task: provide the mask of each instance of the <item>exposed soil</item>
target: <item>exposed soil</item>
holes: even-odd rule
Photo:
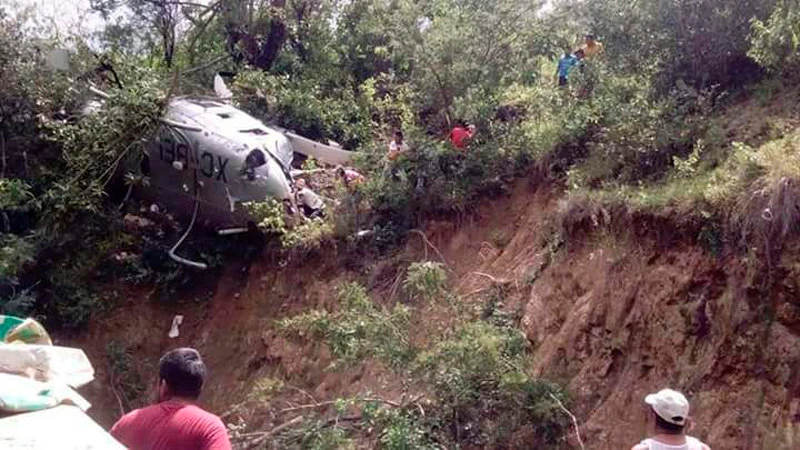
[[[555,253],[546,220],[558,207],[559,193],[521,181],[509,196],[484,202],[475,215],[460,220],[431,222],[424,231],[429,243],[413,232],[405,249],[380,261],[350,264],[334,249],[324,249],[304,261],[285,265],[258,261],[244,277],[239,266],[232,266],[214,282],[210,300],[193,300],[210,294],[194,292],[168,305],[143,288],[128,291],[128,300],[110,313],[95,317],[87,334],[69,344],[82,346],[96,366],[97,378],[83,393],[95,404],[91,414],[104,426],[110,426],[120,413],[120,401],[111,389],[106,344],[112,340],[126,346],[136,359],[135,372],[152,385],[159,355],[169,348],[187,344],[200,350],[212,373],[203,398],[206,407],[233,423],[242,418],[252,429],[267,428],[291,418],[283,408],[370,391],[392,399],[398,392],[401,381],[375,363],[334,370],[324,347],[290,342],[276,334],[274,321],[312,308],[333,306],[337,285],[346,280],[362,281],[379,301],[391,302],[403,297],[396,285],[408,263],[425,258],[447,262],[452,287],[466,307],[483,303],[482,295],[494,282],[505,285],[508,293],[503,308],[520,312],[522,328],[535,347],[531,362],[534,373],[567,384],[587,449],[626,449],[645,436],[643,396],[666,385],[685,391],[691,399],[696,426],[693,433],[717,449],[790,449],[800,434],[800,270],[789,255],[800,255],[800,249],[789,248],[773,298],[758,298],[752,286],[761,274],[744,255],[715,256],[693,243],[663,245],[657,238],[613,238],[597,230],[580,237],[571,236]],[[417,305],[413,334],[424,340],[430,330],[446,327],[454,318],[440,305]],[[259,380],[282,379],[285,387],[277,394],[253,391]],[[174,313],[185,315],[178,340],[166,336]],[[253,398],[269,401],[267,409]]]

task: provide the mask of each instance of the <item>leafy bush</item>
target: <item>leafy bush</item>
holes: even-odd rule
[[[647,0],[637,2],[573,0],[558,3],[559,8],[551,18],[553,24],[560,25],[566,20],[575,37],[587,32],[594,32],[605,45],[605,56],[613,66],[626,73],[652,73],[656,75],[656,88],[663,93],[668,93],[679,79],[697,88],[708,87],[718,84],[726,88],[748,81],[758,74],[758,67],[746,57],[749,46],[747,39],[752,18],[762,18],[768,15],[775,4],[776,0],[756,0],[727,2],[716,0],[679,1]]]
[[[356,446],[354,441],[348,437],[347,431],[338,425],[328,426],[327,422],[323,420],[309,420],[304,423],[303,427],[281,433],[273,441],[277,448],[287,448],[309,450],[355,450]]]
[[[0,284],[16,284],[17,275],[25,265],[34,261],[35,249],[33,245],[30,241],[11,234],[0,234]]]
[[[103,106],[102,113],[91,114],[76,122],[54,120],[47,116],[41,118],[43,125],[49,130],[51,139],[61,145],[65,168],[60,180],[56,180],[39,199],[42,208],[46,209],[46,226],[56,228],[69,225],[80,218],[81,213],[95,213],[101,210],[106,187],[114,176],[121,162],[127,158],[137,163],[146,151],[145,146],[149,137],[154,134],[159,124],[159,119],[166,100],[166,92],[163,88],[163,80],[154,72],[142,67],[131,66],[127,68],[136,81],[121,89],[113,90]]]
[[[555,403],[548,395],[564,396],[556,385],[531,379],[525,371],[524,358],[527,342],[522,334],[516,329],[495,326],[485,322],[474,322],[467,325],[452,338],[442,342],[422,353],[416,362],[415,372],[433,387],[442,416],[454,418],[455,422],[451,426],[452,440],[484,445],[500,445],[509,441],[512,431],[524,426],[532,426],[541,445],[553,444],[561,435],[566,424]],[[490,416],[485,411],[493,411]]]
[[[409,415],[401,410],[390,410],[367,405],[364,409],[366,420],[380,430],[380,443],[388,448],[427,448],[432,441],[444,446],[459,445],[507,446],[514,432],[523,429],[533,429],[535,442],[543,447],[554,444],[561,436],[567,423],[552,396],[565,401],[564,393],[554,384],[530,378],[525,367],[528,344],[523,334],[503,318],[487,317],[486,321],[471,322],[459,329],[454,334],[426,347],[417,347],[408,342],[409,310],[399,305],[393,311],[377,310],[361,285],[349,284],[343,287],[340,296],[340,309],[333,313],[314,311],[281,321],[283,330],[322,340],[336,357],[349,362],[371,357],[377,357],[390,363],[391,367],[410,379],[416,389],[431,395],[425,418]]]
[[[415,298],[420,298],[429,301],[433,300],[436,296],[442,293],[446,286],[447,276],[443,264],[430,261],[412,263],[408,268],[406,277],[404,281],[404,287],[409,294]]]
[[[559,213],[566,235],[579,223],[591,223],[595,226],[609,226],[621,218],[629,218],[631,213],[642,212],[657,213],[679,207],[682,222],[693,222],[699,227],[697,240],[717,254],[723,239],[744,245],[766,239],[777,246],[800,225],[800,135],[795,132],[755,148],[734,142],[726,160],[717,167],[691,170],[691,177],[680,171],[664,183],[639,186],[612,186],[599,190],[580,189],[572,192]]]
[[[268,198],[260,202],[246,202],[242,204],[245,209],[259,228],[267,232],[282,234],[286,232],[285,213],[285,207],[276,199],[272,198]]]
[[[82,326],[101,304],[89,285],[100,271],[96,270],[116,248],[104,246],[119,227],[117,208],[108,205],[106,188],[125,159],[139,160],[144,144],[143,137],[156,127],[165,95],[159,75],[132,61],[117,68],[131,75],[124,89],[111,91],[103,113],[91,115],[80,120],[74,114],[88,97],[84,83],[75,84],[75,78],[65,73],[52,70],[44,65],[44,56],[57,42],[31,39],[24,29],[22,20],[7,17],[0,11],[0,58],[3,62],[0,79],[7,88],[0,95],[0,146],[3,150],[0,196],[4,232],[10,228],[15,235],[3,235],[3,296],[10,292],[13,298],[17,281],[26,294],[25,311],[43,320],[48,327]],[[88,53],[78,41],[71,54],[71,63],[76,70],[82,70],[87,62]],[[13,274],[22,267],[26,273]]]
[[[36,298],[29,289],[18,291],[13,290],[10,296],[3,298],[0,304],[0,314],[22,317],[27,317],[33,312],[36,304]]]
[[[128,411],[142,406],[145,399],[146,388],[134,365],[133,359],[129,353],[128,349],[122,343],[112,340],[106,345],[106,353],[110,366],[110,386],[124,403],[124,407]]]
[[[286,214],[284,206],[277,200],[273,198],[269,198],[264,201],[258,202],[247,202],[242,204],[260,229],[279,238],[283,249],[295,249],[307,251],[317,249],[321,246],[323,241],[332,237],[334,219],[329,217],[306,220],[302,220],[298,223],[290,226],[286,222]]]
[[[413,356],[413,350],[410,345],[408,334],[408,322],[410,317],[408,308],[398,304],[391,311],[374,304],[362,286],[351,282],[341,287],[339,294],[339,308],[333,312],[315,310],[292,318],[282,320],[279,325],[284,331],[302,336],[307,334],[326,343],[330,348],[334,356],[347,362],[352,362],[371,356],[381,358],[391,365],[404,366]]]
[[[326,239],[331,239],[333,232],[333,220],[327,216],[325,219],[314,219],[305,221],[293,227],[285,232],[281,237],[281,242],[284,248],[297,249],[308,251],[318,249]]]
[[[427,430],[420,424],[418,419],[406,413],[393,411],[383,425],[379,440],[382,449],[389,450],[432,450],[438,448],[430,442]]]
[[[30,191],[30,186],[21,180],[17,179],[0,178],[0,211],[20,206],[33,198],[33,194]]]
[[[751,46],[748,55],[762,66],[774,72],[778,72],[792,77],[796,74],[800,60],[800,3],[796,0],[780,0],[765,22],[755,17],[752,22],[752,32],[750,36],[750,42]]]
[[[251,113],[269,123],[275,123],[312,139],[333,139],[351,147],[369,137],[371,122],[364,105],[364,100],[357,97],[354,89],[341,89],[341,84],[325,86],[323,81],[312,78],[296,79],[279,75],[272,75],[259,71],[247,71],[238,75],[234,87],[239,103]]]

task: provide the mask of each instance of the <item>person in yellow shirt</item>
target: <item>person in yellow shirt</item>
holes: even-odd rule
[[[596,40],[595,36],[591,34],[587,34],[584,39],[584,43],[581,47],[586,57],[591,59],[595,56],[600,54],[604,51],[604,47],[602,43]]]
[[[586,34],[584,38],[584,43],[580,48],[583,52],[586,64],[582,64],[580,68],[583,75],[584,81],[583,86],[579,93],[579,97],[588,97],[592,92],[598,80],[598,74],[592,66],[591,61],[595,59],[604,52],[604,46],[601,42],[597,41],[593,34]]]

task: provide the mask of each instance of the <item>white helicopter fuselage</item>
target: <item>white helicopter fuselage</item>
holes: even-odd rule
[[[270,197],[283,201],[292,199],[293,191],[290,169],[294,150],[286,135],[265,125],[237,108],[213,99],[197,98],[178,98],[170,101],[162,120],[162,126],[148,147],[146,162],[142,164],[142,173],[149,178],[149,185],[139,189],[139,194],[164,205],[179,216],[191,215],[198,203],[197,220],[199,224],[217,229],[246,226],[249,217],[240,204],[244,202],[265,200]]]

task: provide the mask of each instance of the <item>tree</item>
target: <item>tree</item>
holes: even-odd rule
[[[490,2],[459,0],[440,0],[432,2],[409,0],[404,1],[389,25],[393,44],[411,63],[411,77],[418,90],[431,94],[420,108],[444,113],[444,120],[449,123],[455,99],[471,91],[494,90],[514,80],[519,80],[524,73],[534,71],[532,56],[546,49],[531,49],[538,42],[539,24],[536,14],[543,3],[518,0],[502,0]]]
[[[287,39],[287,29],[284,16],[285,12],[286,0],[261,0],[243,1],[229,0],[224,3],[223,10],[225,11],[226,49],[237,62],[244,61],[260,70],[269,70],[274,63]]]
[[[670,90],[679,78],[698,87],[720,84],[726,86],[747,81],[758,74],[758,68],[745,56],[749,46],[747,39],[752,18],[764,18],[771,10],[776,0],[744,0],[732,2],[720,0],[643,0],[638,2],[573,0],[564,0],[559,2],[551,21],[555,26],[566,23],[572,32],[575,45],[583,34],[591,31],[606,43],[606,57],[615,68],[634,73],[654,68],[659,72],[658,81],[662,92]]]
[[[167,68],[172,66],[180,33],[186,26],[187,22],[198,26],[208,20],[206,16],[215,14],[219,1],[208,5],[178,0],[91,0],[92,8],[101,13],[105,20],[110,20],[114,12],[122,11],[127,20],[119,17],[103,31],[102,36],[108,46],[132,49],[141,46],[146,47],[158,47],[161,60]]]
[[[752,34],[750,38],[751,48],[747,54],[765,68],[774,72],[796,77],[796,70],[800,62],[800,4],[797,0],[781,0],[765,22],[754,18],[752,25]]]

